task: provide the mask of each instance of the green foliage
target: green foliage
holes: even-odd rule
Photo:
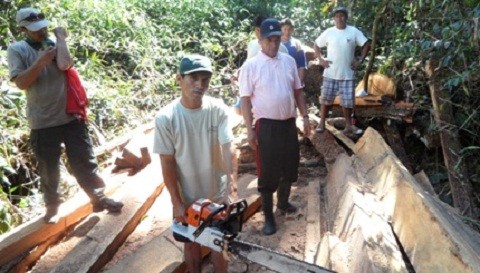
[[[332,26],[332,11],[334,1],[292,0],[267,1],[223,0],[129,0],[90,0],[80,1],[58,0],[13,0],[0,2],[0,113],[3,117],[0,121],[0,177],[5,184],[9,182],[5,173],[15,173],[20,160],[30,160],[27,142],[28,130],[24,114],[25,96],[9,83],[5,49],[14,39],[22,39],[14,21],[15,14],[19,7],[33,6],[42,10],[52,22],[52,26],[66,26],[70,33],[69,45],[91,100],[89,117],[109,139],[140,124],[151,121],[154,112],[178,95],[175,78],[179,58],[186,53],[199,53],[212,57],[216,69],[210,91],[230,102],[230,97],[236,90],[228,84],[231,74],[244,62],[246,45],[251,36],[251,20],[259,13],[280,19],[288,17],[296,22],[295,36],[310,46],[324,28]],[[414,101],[420,108],[431,109],[428,81],[424,72],[424,62],[433,59],[438,61],[442,79],[441,86],[450,92],[455,122],[447,127],[458,131],[463,148],[462,159],[467,165],[471,179],[480,188],[479,174],[480,120],[478,110],[480,103],[480,80],[479,29],[480,5],[478,0],[449,1],[433,0],[407,1],[360,0],[335,2],[350,8],[349,21],[372,38],[372,25],[376,17],[380,17],[374,69],[394,78],[400,94]],[[447,179],[445,171],[432,168],[427,170],[438,183]],[[0,221],[7,218],[0,213]]]

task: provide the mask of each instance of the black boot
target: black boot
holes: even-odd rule
[[[275,218],[273,214],[273,193],[263,193],[261,194],[262,198],[262,209],[264,213],[265,218],[265,222],[264,226],[262,230],[264,235],[271,235],[275,233],[276,233],[276,227]]]
[[[291,190],[291,184],[286,182],[282,181],[284,183],[280,183],[278,188],[277,191],[277,208],[280,215],[295,213],[298,211],[298,208],[288,202]]]

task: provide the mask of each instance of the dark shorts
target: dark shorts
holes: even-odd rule
[[[258,143],[256,163],[257,163],[258,187],[259,192],[273,192],[277,189],[280,182],[285,183],[292,183],[297,181],[298,176],[299,154],[299,145],[295,121],[295,117],[284,121],[279,120],[261,119],[256,122],[255,127]]]

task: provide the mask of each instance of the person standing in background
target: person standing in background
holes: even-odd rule
[[[46,212],[44,219],[46,223],[55,223],[58,219],[58,210],[61,200],[59,192],[60,170],[60,160],[62,144],[64,144],[67,157],[76,180],[90,198],[94,211],[99,211],[105,209],[111,212],[118,212],[123,208],[123,203],[107,198],[104,193],[105,185],[103,180],[98,174],[98,167],[85,120],[79,118],[72,114],[66,114],[67,102],[67,92],[66,71],[72,67],[73,63],[66,41],[68,36],[66,28],[58,27],[52,30],[57,42],[49,39],[47,27],[51,23],[35,8],[21,8],[16,15],[16,21],[21,32],[25,34],[26,39],[12,44],[7,48],[7,56],[10,78],[20,90],[25,90],[27,102],[27,118],[31,129],[30,140],[36,159],[46,207]]]
[[[301,41],[291,36],[294,32],[295,26],[294,22],[290,18],[286,18],[280,21],[282,32],[281,40],[283,45],[287,48],[289,55],[295,59],[298,71],[299,77],[303,85],[305,75],[305,71],[307,68],[307,63],[305,53]]]
[[[276,224],[273,212],[273,194],[276,190],[278,199],[277,208],[280,214],[295,213],[297,209],[289,200],[292,183],[297,181],[300,155],[296,124],[297,107],[303,117],[304,121],[304,134],[309,136],[310,128],[305,100],[295,61],[292,57],[279,51],[282,33],[279,20],[274,19],[265,19],[260,26],[260,36],[261,52],[244,63],[239,77],[240,93],[242,101],[242,111],[247,131],[249,144],[256,152],[258,183],[258,190],[261,194],[265,222],[262,230],[265,235],[270,235],[276,233]]]
[[[316,129],[317,133],[325,131],[325,122],[327,113],[333,102],[336,95],[340,96],[344,116],[346,123],[344,134],[348,135],[355,134],[361,134],[363,131],[352,124],[351,119],[355,102],[355,71],[358,70],[365,59],[370,49],[370,45],[368,40],[362,32],[355,27],[347,25],[348,13],[347,9],[343,7],[337,7],[333,11],[334,26],[327,29],[315,40],[315,51],[321,66],[324,67],[321,97],[320,123]],[[355,58],[355,50],[357,46],[362,47],[360,58]],[[321,51],[323,47],[327,47],[327,53],[325,57]]]

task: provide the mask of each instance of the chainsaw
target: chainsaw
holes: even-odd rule
[[[172,227],[173,235],[176,240],[182,242],[194,242],[218,252],[229,252],[239,257],[264,266],[279,273],[284,273],[307,272],[314,273],[335,272],[325,268],[300,260],[285,254],[274,251],[258,245],[236,239],[237,236],[242,229],[244,212],[248,206],[246,200],[242,199],[228,205],[215,203],[208,199],[201,198],[188,207],[186,213],[186,223],[182,223],[174,220]]]

